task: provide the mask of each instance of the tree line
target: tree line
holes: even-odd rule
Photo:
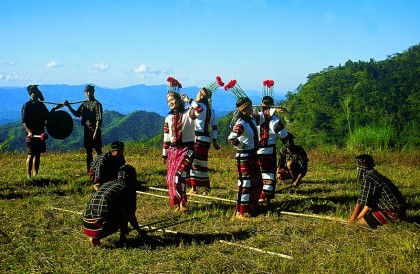
[[[418,148],[420,144],[420,130],[419,126],[420,116],[420,43],[401,53],[395,54],[382,61],[371,59],[367,62],[360,61],[356,62],[349,60],[343,65],[336,67],[331,66],[317,73],[309,74],[306,83],[298,87],[296,91],[287,93],[286,99],[281,104],[289,110],[283,117],[287,125],[287,129],[295,134],[297,141],[308,147],[316,147],[330,145],[360,149],[395,149]]]

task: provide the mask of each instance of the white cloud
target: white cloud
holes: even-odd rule
[[[132,69],[131,71],[135,73],[144,74],[156,74],[158,75],[163,74],[167,74],[168,72],[164,70],[162,70],[151,68],[144,64],[140,64],[140,65]]]
[[[24,72],[23,74],[19,74],[15,72],[9,74],[7,73],[0,73],[0,80],[3,81],[11,82],[20,81],[28,80],[28,78],[26,74]]]
[[[96,69],[102,71],[108,71],[110,67],[110,65],[106,63],[97,63],[99,64],[95,64],[94,67]]]
[[[52,68],[59,67],[62,65],[59,65],[57,61],[51,61],[45,64],[46,68]]]

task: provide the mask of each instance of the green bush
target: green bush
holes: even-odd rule
[[[395,146],[396,142],[396,137],[397,135],[394,128],[388,125],[382,127],[369,125],[371,126],[368,126],[357,128],[348,136],[347,141],[347,148],[351,150],[359,150],[368,151],[377,150],[382,151],[391,149]]]

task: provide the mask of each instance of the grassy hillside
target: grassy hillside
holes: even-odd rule
[[[420,157],[419,152],[402,153],[398,152],[387,153],[377,152],[373,153],[377,163],[377,169],[397,184],[411,206],[408,212],[409,222],[390,225],[371,230],[330,220],[285,214],[291,212],[348,218],[354,205],[358,192],[358,187],[355,180],[354,153],[343,151],[309,150],[309,171],[301,186],[295,189],[287,188],[289,182],[280,185],[272,206],[263,208],[258,216],[247,223],[232,219],[235,205],[227,201],[215,200],[189,196],[189,211],[183,214],[176,213],[169,207],[167,199],[139,193],[137,215],[141,225],[165,219],[178,220],[196,219],[169,228],[167,233],[155,232],[145,237],[138,237],[133,231],[128,237],[129,241],[126,247],[117,247],[118,234],[103,240],[103,248],[90,249],[87,239],[81,231],[81,215],[91,194],[91,187],[84,172],[84,154],[78,151],[48,153],[43,155],[39,176],[30,180],[25,178],[24,165],[26,155],[19,153],[0,153],[0,160],[0,255],[0,273],[279,273],[417,273],[420,266],[420,246],[419,231],[420,209],[420,189],[418,185]],[[210,168],[212,184],[211,196],[234,201],[236,190],[236,177],[233,149],[223,148],[219,151],[210,150]],[[128,146],[126,152],[127,162],[135,166],[139,173],[138,178],[148,187],[165,188],[164,176],[165,168],[160,162],[160,148],[147,148],[133,143]],[[148,189],[146,193],[166,196],[164,192]],[[283,258],[278,254],[290,255],[292,259]],[[246,247],[259,248],[253,251]]]

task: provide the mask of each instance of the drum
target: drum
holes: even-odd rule
[[[47,127],[46,127],[49,135],[53,138],[57,139],[62,140],[66,138],[72,133],[73,127],[73,120],[70,114],[65,111],[61,110],[51,110],[49,113],[49,117],[47,123]]]

